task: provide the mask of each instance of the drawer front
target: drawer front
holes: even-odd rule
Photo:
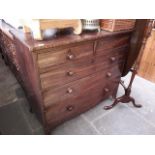
[[[121,75],[121,71],[119,65],[118,66],[114,66],[103,71],[99,72],[96,73],[92,75],[70,83],[60,87],[53,89],[49,89],[43,92],[44,103],[45,107],[48,107],[52,105],[53,104],[58,103],[64,100],[65,99],[69,99],[73,98],[77,96],[81,96],[83,94],[87,92],[92,91],[92,89],[97,89],[104,86],[107,82],[114,82],[118,83]]]
[[[104,54],[104,50],[116,48],[126,45],[130,44],[129,43],[130,37],[129,35],[123,35],[125,36],[120,36],[112,37],[111,39],[111,37],[101,40],[98,41],[96,47],[96,52],[97,54],[101,54],[103,52]]]
[[[73,47],[60,50],[55,51],[51,49],[51,50],[52,51],[41,54],[38,55],[38,63],[40,72],[44,72],[45,69],[47,69],[52,66],[65,63],[67,62],[71,62],[82,58],[85,57],[92,56],[93,54],[93,44],[94,46],[93,41],[92,43],[88,43],[82,44],[78,46]]]
[[[51,71],[46,73],[41,74],[40,76],[42,88],[44,90],[46,90],[50,88],[55,88],[74,81],[85,77],[93,74],[96,72],[100,71],[107,68],[109,66],[114,65],[112,64],[116,65],[125,59],[126,52],[126,48],[123,48],[115,50],[109,52],[111,52],[110,54],[105,56],[106,55],[95,57],[95,59],[85,59],[78,61],[73,62],[75,63],[69,64],[61,65],[53,67]]]
[[[104,84],[106,85],[101,85],[95,88],[93,88],[82,93],[81,95],[73,97],[74,98],[65,99],[59,103],[53,104],[49,107],[47,108],[45,113],[47,122],[53,126],[51,127],[54,127],[60,123],[64,122],[66,120],[78,115],[83,112],[84,112],[93,107],[99,103],[104,99],[108,97],[114,90],[114,84],[113,86],[109,84]],[[107,91],[108,90],[110,91]]]

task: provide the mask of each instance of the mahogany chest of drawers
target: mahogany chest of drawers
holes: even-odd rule
[[[70,34],[68,35],[60,36],[48,41],[34,41],[29,34],[25,35],[21,32],[12,28],[5,23],[1,23],[0,43],[5,59],[9,65],[24,89],[33,110],[43,124],[46,132],[48,132],[55,127],[66,120],[76,116],[81,113],[86,111],[110,96],[115,97],[117,90],[129,49],[129,46],[131,31],[118,32],[110,33],[112,32],[89,33],[78,36]]]

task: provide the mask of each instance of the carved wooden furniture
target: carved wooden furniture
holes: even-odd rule
[[[131,92],[132,84],[136,74],[137,74],[137,72],[136,68],[133,68],[130,70],[132,73],[131,79],[127,88],[124,84],[124,81],[120,80],[120,83],[124,89],[125,93],[125,94],[120,97],[116,98],[113,103],[114,104],[108,105],[110,106],[105,106],[104,109],[107,110],[111,109],[115,106],[120,102],[123,103],[127,103],[132,102],[133,106],[139,108],[143,107],[141,106],[143,105],[137,104],[136,105],[135,100],[134,98],[130,96]]]
[[[13,28],[1,21],[0,23],[1,35],[1,44],[6,58],[5,60],[9,65],[24,89],[32,109],[36,114],[44,127],[47,134],[52,129],[63,122],[82,113],[91,108],[110,96],[115,97],[119,83],[127,58],[131,34],[131,31],[116,32],[114,33],[103,31],[99,33],[85,33],[79,36],[73,35],[71,34],[62,36],[58,36],[52,40],[46,41],[35,41],[28,32],[26,35],[21,32]]]
[[[119,31],[126,30],[130,30],[134,29],[135,24],[136,20],[134,19],[101,19],[100,21],[101,25],[101,29],[108,31],[114,32]]]
[[[146,20],[147,19],[143,20],[136,20],[136,25],[131,37],[130,44],[130,46],[128,54],[127,63],[126,61],[122,76],[124,76],[130,71],[132,72],[131,81],[130,79],[129,85],[126,89],[126,87],[123,82],[124,81],[120,81],[120,83],[123,87],[125,91],[125,94],[123,96],[116,98],[115,99],[112,105],[106,106],[103,108],[106,110],[108,110],[112,108],[120,102],[125,103],[127,103],[131,101],[135,107],[139,108],[143,106],[142,105],[136,104],[134,98],[130,96],[132,84],[134,79],[137,72],[138,64],[139,63],[138,60],[141,55],[140,51],[144,48],[143,47],[144,39],[145,39],[149,36],[150,24],[150,20]]]
[[[48,29],[55,29],[55,28],[59,29],[68,28],[72,27],[74,31],[73,32],[78,35],[79,34],[81,34],[82,30],[82,24],[81,20],[75,19],[66,20],[60,19],[62,20],[58,19],[35,19],[31,20],[28,20],[30,21],[24,20],[22,20],[23,25],[25,33],[26,32],[34,31],[33,32],[34,39],[39,40],[43,40],[43,37],[41,31]]]

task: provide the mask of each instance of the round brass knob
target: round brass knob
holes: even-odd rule
[[[106,91],[104,92],[109,92],[109,89],[107,88],[103,89]]]
[[[66,73],[70,76],[71,76],[75,73],[71,71],[70,71]]]
[[[116,59],[115,57],[111,57],[110,59],[113,63]]]
[[[73,110],[73,106],[69,106],[66,108],[68,111],[72,111]]]
[[[107,77],[111,77],[112,75],[112,73],[108,72],[107,75]]]
[[[69,94],[73,92],[74,91],[70,88],[68,88],[67,90],[67,94],[68,92]]]

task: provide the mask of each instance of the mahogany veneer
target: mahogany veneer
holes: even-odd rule
[[[4,22],[1,21],[0,25],[1,35],[0,40],[6,63],[10,65],[12,70],[23,87],[28,98],[33,111],[37,114],[39,120],[43,123],[46,133],[61,123],[91,108],[110,96],[115,97],[119,83],[125,64],[129,47],[131,31],[117,32],[112,33],[103,31],[99,33],[90,33],[79,35],[67,34],[63,36],[58,36],[52,40],[46,41],[35,41],[28,33],[25,35]]]

